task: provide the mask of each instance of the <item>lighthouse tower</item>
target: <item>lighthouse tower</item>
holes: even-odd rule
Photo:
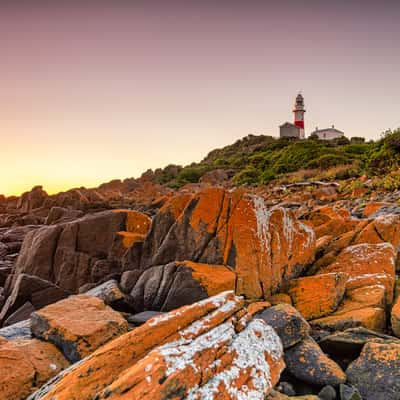
[[[305,138],[304,125],[304,114],[306,110],[305,111],[304,104],[304,99],[301,93],[299,93],[296,98],[294,109],[293,111],[294,115],[294,124],[298,127],[300,128],[300,137],[301,139]]]

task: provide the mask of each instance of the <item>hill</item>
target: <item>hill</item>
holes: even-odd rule
[[[293,182],[300,180],[340,180],[358,177],[364,175],[376,176],[390,173],[398,169],[400,158],[400,130],[384,132],[380,140],[365,142],[363,137],[343,138],[327,141],[311,137],[305,140],[295,140],[275,138],[271,136],[259,135],[249,135],[230,145],[212,151],[199,163],[193,163],[184,167],[179,165],[169,165],[163,169],[149,170],[144,174],[156,183],[178,188],[188,183],[198,183],[206,173],[222,169],[226,174],[236,185],[247,184],[257,185],[266,184],[274,180],[286,180]]]

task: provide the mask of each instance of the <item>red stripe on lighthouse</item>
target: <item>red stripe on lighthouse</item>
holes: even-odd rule
[[[304,121],[295,121],[295,125],[299,127],[300,128],[304,129]]]

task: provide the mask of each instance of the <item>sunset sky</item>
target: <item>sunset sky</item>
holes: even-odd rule
[[[400,1],[341,0],[333,1],[206,0],[192,1],[116,1],[103,2],[28,2],[0,2],[0,194],[18,194],[40,183],[50,193],[82,185],[92,187],[111,179],[138,176],[146,169],[162,167],[170,163],[185,164],[202,159],[211,149],[229,144],[248,133],[278,135],[278,126],[287,120],[292,121],[292,109],[295,96],[301,90],[304,96],[307,111],[305,117],[306,135],[317,126],[321,128],[334,125],[348,136],[362,136],[375,139],[386,129],[400,127]]]

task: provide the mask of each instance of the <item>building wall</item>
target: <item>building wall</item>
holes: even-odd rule
[[[312,132],[312,134],[316,134],[321,140],[330,140],[343,137],[344,135],[344,133],[339,131],[335,129],[323,129],[325,130],[320,130]]]
[[[293,137],[300,138],[300,130],[297,126],[291,125],[284,125],[280,127],[280,136],[281,138],[286,137]]]

